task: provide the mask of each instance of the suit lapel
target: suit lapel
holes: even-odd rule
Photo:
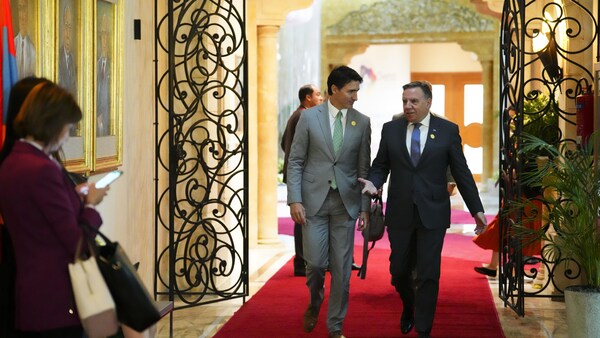
[[[398,134],[399,136],[399,140],[398,142],[401,147],[403,155],[404,154],[405,154],[405,158],[408,162],[412,164],[411,157],[406,145],[407,129],[408,125],[408,121],[404,118],[402,118],[400,125],[400,129]]]
[[[324,140],[328,147],[333,158],[335,158],[331,129],[327,102],[320,105],[318,109],[319,109],[319,114],[317,114],[319,125],[320,125]]]
[[[344,129],[343,143],[338,156],[343,153],[343,152],[352,138],[357,137],[358,130],[356,129],[357,123],[357,111],[352,108],[347,109],[346,122]]]
[[[423,151],[421,155],[421,159],[422,161],[424,157],[426,158],[431,151],[428,149],[432,149],[432,144],[436,141],[436,137],[438,125],[438,119],[435,115],[431,114],[429,130],[428,129],[428,134],[426,138],[425,145]]]

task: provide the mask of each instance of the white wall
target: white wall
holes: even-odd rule
[[[123,164],[121,168],[124,172],[123,176],[112,184],[108,194],[98,208],[104,223],[101,230],[113,240],[118,241],[124,248],[133,262],[141,261],[139,273],[151,291],[154,268],[154,157],[154,66],[153,62],[154,48],[154,33],[153,6],[149,6],[148,0],[124,0],[124,41],[123,50],[124,54],[123,79]],[[141,40],[133,40],[133,19],[141,19]],[[89,180],[95,181],[99,177],[93,177]]]
[[[371,142],[371,158],[375,157],[379,144],[381,130],[384,123],[390,121],[393,115],[402,112],[402,85],[410,81],[410,68],[411,58],[409,45],[371,45],[363,54],[353,57],[349,66],[359,72],[363,77],[363,83],[358,94],[358,100],[353,107],[371,118],[372,137]],[[372,80],[364,68],[370,69],[376,78]]]
[[[411,61],[410,68],[412,72],[468,72],[481,72],[482,68],[475,53],[469,52],[462,49],[458,43],[420,43],[411,45]]]

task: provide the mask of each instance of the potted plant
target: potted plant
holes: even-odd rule
[[[522,115],[523,125],[521,134],[527,134],[538,138],[549,144],[557,144],[561,137],[561,131],[558,124],[559,118],[557,111],[557,103],[550,96],[539,90],[530,90],[523,100],[523,111]],[[539,176],[526,181],[520,180],[522,197],[528,200],[528,205],[524,212],[537,211],[536,217],[528,218],[527,228],[540,229],[542,223],[541,212],[543,205],[541,198],[542,191]],[[545,149],[534,147],[522,156],[522,164],[521,175],[538,172],[538,167],[549,160],[553,160],[553,155]],[[542,240],[533,241],[522,247],[522,256],[535,256],[540,254]],[[546,265],[542,265],[537,268],[536,278],[533,283],[534,288],[543,287],[546,270]],[[524,264],[537,265],[538,259],[525,259]],[[518,142],[523,146],[529,141],[521,138]]]
[[[570,286],[565,289],[565,299],[567,314],[567,321],[570,337],[596,337],[600,331],[600,260],[600,228],[599,221],[600,199],[600,163],[594,158],[600,137],[599,132],[594,132],[586,144],[576,144],[574,140],[564,140],[551,144],[535,136],[524,134],[521,151],[523,155],[542,152],[549,154],[551,160],[547,161],[536,170],[523,173],[521,177],[523,183],[539,187],[543,190],[542,201],[548,208],[546,225],[537,230],[516,224],[513,229],[526,242],[542,239],[547,243],[543,253],[555,262],[564,261],[577,273],[579,266],[585,284],[577,286]],[[547,231],[550,226],[554,227],[554,232]]]

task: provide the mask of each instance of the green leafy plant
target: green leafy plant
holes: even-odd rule
[[[532,90],[525,96],[523,110],[523,134],[528,134],[541,139],[550,144],[555,144],[560,141],[561,133],[558,124],[558,115],[556,107],[556,102],[544,93],[538,90]],[[552,158],[552,154],[543,149],[536,149],[530,151],[524,155],[523,162],[523,172],[527,173],[530,171],[537,171],[537,159],[541,156]],[[522,184],[523,192],[527,197],[531,197],[539,195],[540,191],[531,184]],[[522,139],[522,144],[526,144],[527,140]]]
[[[537,137],[528,134],[523,135],[524,142],[520,151],[524,154],[544,152],[549,154],[552,160],[547,161],[536,170],[527,171],[521,175],[522,183],[534,186],[539,186],[544,192],[543,196],[537,196],[548,208],[547,225],[537,230],[524,226],[530,219],[523,217],[522,223],[514,226],[515,231],[527,243],[541,239],[549,243],[547,252],[551,260],[560,257],[570,257],[579,263],[585,273],[587,285],[596,288],[600,287],[600,231],[598,223],[598,212],[600,208],[600,167],[594,159],[594,149],[600,139],[599,133],[594,133],[586,145],[578,145],[572,140],[565,140],[555,144],[551,144]],[[554,228],[555,233],[547,232],[550,225]],[[530,202],[534,199],[527,199],[524,203]]]
[[[549,96],[538,90],[532,90],[525,96],[523,111],[523,133],[529,134],[537,137],[551,144],[553,144],[559,141],[560,133],[558,125],[558,116],[556,108],[556,103],[554,100],[550,100]]]

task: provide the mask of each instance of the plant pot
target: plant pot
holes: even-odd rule
[[[587,286],[570,286],[565,289],[565,301],[567,316],[567,322],[569,337],[586,338],[598,337],[600,330],[600,321],[597,319],[600,318],[600,288],[596,288]]]

